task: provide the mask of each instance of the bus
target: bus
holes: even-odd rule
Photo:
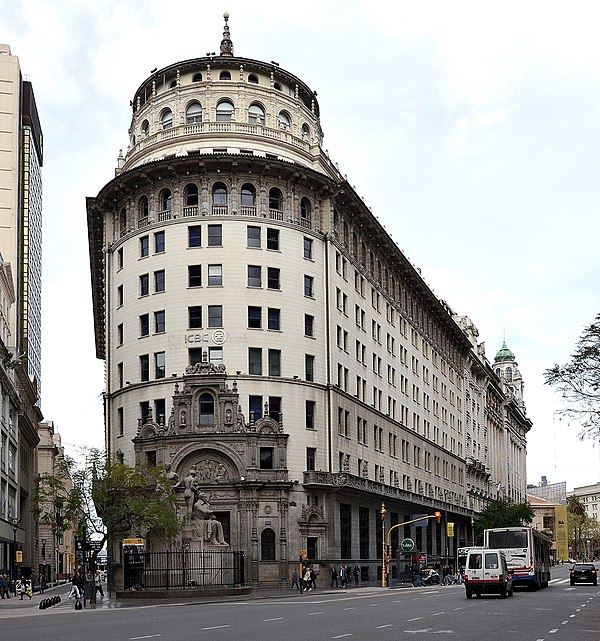
[[[518,527],[494,528],[484,529],[484,547],[499,549],[503,551],[506,557],[508,568],[513,572],[513,584],[518,585],[526,585],[531,590],[547,587],[550,579],[550,568],[551,562],[550,555],[552,543],[551,539],[534,528],[529,526],[522,526]]]

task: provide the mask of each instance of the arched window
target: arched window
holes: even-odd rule
[[[358,255],[358,238],[356,232],[353,231],[352,236],[352,251],[354,256],[357,257]]]
[[[347,224],[344,220],[343,225],[343,235],[342,240],[344,245],[347,247],[349,246],[349,229]]]
[[[172,204],[172,197],[170,189],[164,189],[160,194],[159,201],[160,211],[170,211]]]
[[[171,88],[175,88],[177,86],[177,82],[178,81],[174,80],[170,83],[169,87]]]
[[[149,124],[148,120],[144,120],[141,125],[141,133],[145,136],[149,135]]]
[[[198,205],[198,189],[197,185],[193,184],[188,184],[185,188],[184,192],[185,204],[186,207],[192,207]]]
[[[149,211],[148,199],[146,196],[142,196],[139,201],[138,208],[138,222],[145,225],[148,219]]]
[[[223,71],[221,71],[219,76],[219,80],[223,81],[227,81],[231,80],[231,74],[229,71],[225,70]]]
[[[291,125],[291,120],[289,116],[286,112],[282,111],[278,113],[278,116],[279,128],[285,130],[289,130]]]
[[[227,100],[223,100],[217,105],[216,112],[216,117],[217,121],[232,121],[234,112],[234,107],[232,103]]]
[[[280,83],[276,82],[274,82],[273,86],[275,90],[282,91],[282,87],[281,87]]]
[[[251,124],[261,124],[261,125],[265,123],[265,112],[263,108],[259,104],[253,103],[255,104],[250,105],[248,112],[248,122]]]
[[[202,108],[201,104],[197,102],[194,102],[187,106],[186,113],[186,124],[198,123],[202,122]]]
[[[367,265],[366,264],[366,246],[364,242],[361,243],[361,248],[360,261],[363,266]]]
[[[242,213],[251,213],[255,210],[256,198],[256,191],[254,186],[249,183],[244,183],[241,188],[241,201]]]
[[[283,200],[281,191],[277,188],[271,188],[269,192],[269,209],[278,211],[282,211],[282,202]]]
[[[228,198],[227,189],[224,183],[219,182],[214,184],[212,191],[213,213],[222,215],[227,214],[227,206]]]
[[[119,221],[119,230],[121,235],[125,233],[126,232],[127,224],[127,220],[126,211],[124,207],[120,212]]]
[[[274,529],[266,528],[261,531],[261,561],[276,561],[276,542]]]
[[[259,84],[259,80],[257,76],[254,74],[249,74],[248,78],[248,82],[251,83],[255,84]]]
[[[308,141],[310,137],[310,129],[307,123],[302,124],[301,133],[302,140]]]
[[[502,374],[501,370],[500,368],[496,368],[495,372],[498,377],[500,378]]]
[[[195,73],[192,78],[192,82],[201,82],[203,79],[202,73],[198,72],[199,73]]]
[[[209,393],[204,393],[200,395],[199,404],[200,425],[214,425],[214,400],[213,396]]]
[[[163,129],[167,129],[172,127],[173,125],[173,114],[171,110],[167,109],[162,113],[161,118],[161,124]]]

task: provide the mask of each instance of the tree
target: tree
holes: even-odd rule
[[[578,421],[581,427],[579,435],[583,440],[586,436],[596,439],[600,438],[600,314],[598,314],[593,323],[584,329],[576,345],[575,351],[572,355],[570,362],[564,365],[557,364],[544,372],[545,382],[559,391],[567,405],[558,412],[569,419]]]
[[[531,507],[528,503],[515,503],[509,498],[505,497],[497,500],[492,501],[482,510],[480,520],[477,525],[477,540],[483,542],[483,530],[488,528],[507,527],[515,527],[531,523],[534,517],[534,513]]]
[[[573,546],[573,554],[575,558],[581,558],[582,544],[582,532],[588,518],[586,510],[579,496],[575,495],[567,496],[567,510],[570,529],[572,528],[574,545]]]
[[[40,522],[51,524],[57,537],[69,530],[75,531],[78,538],[99,540],[102,548],[109,537],[116,541],[130,536],[154,539],[172,539],[177,533],[179,526],[175,509],[175,500],[171,483],[162,467],[145,465],[132,467],[119,460],[107,457],[99,450],[91,449],[83,452],[82,462],[67,456],[57,458],[54,474],[43,474],[38,477],[34,502],[34,513]],[[94,571],[99,550],[92,550],[90,564]]]

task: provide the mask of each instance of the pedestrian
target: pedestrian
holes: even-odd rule
[[[7,597],[7,599],[11,598],[10,596],[10,592],[11,582],[7,575],[5,573],[2,577],[3,584],[1,588],[2,592],[1,591],[2,597],[3,598]]]
[[[294,585],[298,591],[300,591],[299,578],[298,569],[294,568],[292,575],[290,590],[294,590]]]
[[[329,587],[333,588],[335,582],[335,587],[339,587],[338,582],[338,573],[336,568],[333,564],[331,567],[331,586]]]
[[[355,564],[352,574],[353,574],[355,586],[359,586],[360,570],[357,564]]]
[[[24,600],[23,599],[24,596],[28,596],[31,601],[32,596],[31,587],[27,579],[21,579],[19,593],[20,591],[20,600]]]
[[[5,577],[4,575],[0,575],[0,595],[3,600],[5,597],[5,590],[7,590]]]
[[[70,592],[68,594],[69,599],[73,598],[78,599],[80,598],[79,584],[80,580],[76,571],[72,576],[71,583],[72,584]]]
[[[339,576],[340,574],[340,586],[341,588],[345,588],[347,587],[348,579],[348,575],[346,566],[342,564],[340,567]]]
[[[100,571],[101,570],[96,570],[95,575],[95,593],[99,593],[103,599],[104,595],[102,584],[102,577]]]
[[[304,587],[305,585],[305,591],[311,591],[312,589],[312,585],[310,569],[309,567],[306,567],[303,577]]]
[[[316,585],[317,576],[316,571],[315,573],[314,567],[310,567],[309,570],[310,573],[311,587],[316,590],[317,584]]]
[[[40,574],[39,581],[39,594],[43,594],[46,588],[46,583],[44,574]]]
[[[420,567],[417,567],[415,575],[413,582],[413,587],[425,587],[425,582],[424,584],[423,580]]]

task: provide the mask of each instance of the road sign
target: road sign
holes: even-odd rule
[[[413,549],[414,551],[415,543],[411,538],[406,538],[402,540],[401,544],[401,548],[403,552],[411,552]]]
[[[89,549],[93,551],[94,550],[101,550],[103,546],[103,541],[93,540],[88,542]]]
[[[124,544],[122,545],[144,545],[145,541],[143,538],[130,538],[126,539],[123,539],[122,543]]]

